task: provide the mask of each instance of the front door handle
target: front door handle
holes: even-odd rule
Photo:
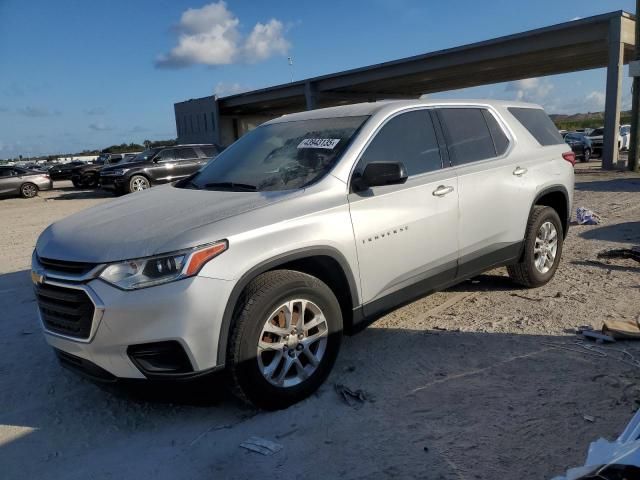
[[[525,168],[519,167],[519,166],[513,171],[513,175],[517,176],[521,176],[527,173],[528,170]]]
[[[435,196],[441,197],[446,195],[454,191],[454,189],[452,186],[448,186],[440,185],[431,193]]]

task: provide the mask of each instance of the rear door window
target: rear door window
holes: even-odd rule
[[[365,151],[358,165],[357,172],[362,173],[366,165],[373,162],[403,162],[409,176],[415,175],[441,169],[442,162],[434,128],[428,110],[423,109],[412,111],[395,116],[382,126]]]
[[[461,165],[481,160],[493,158],[496,156],[496,147],[483,113],[483,109],[475,108],[444,108],[436,110],[443,126],[444,133],[450,157],[453,165]]]
[[[176,149],[176,160],[186,160],[198,158],[198,156],[193,148],[179,148],[181,149]]]
[[[545,146],[560,144],[564,143],[563,139],[556,126],[543,109],[533,108],[509,107],[508,110],[529,132],[538,142],[540,145]]]

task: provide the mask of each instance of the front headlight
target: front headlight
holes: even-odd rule
[[[207,262],[223,252],[228,248],[228,241],[222,241],[192,249],[145,258],[128,260],[108,265],[100,274],[99,278],[112,285],[125,290],[133,290],[171,282],[196,275]]]

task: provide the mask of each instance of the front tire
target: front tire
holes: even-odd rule
[[[270,410],[285,408],[309,396],[322,384],[329,374],[335,362],[341,342],[343,321],[339,303],[331,289],[324,283],[315,277],[299,272],[287,270],[277,270],[258,275],[245,289],[237,307],[227,352],[227,364],[234,393],[242,400],[258,407]]]
[[[151,187],[149,180],[145,177],[141,175],[133,175],[129,182],[129,193],[146,190]]]
[[[32,198],[36,196],[38,192],[38,188],[35,184],[28,182],[22,185],[20,189],[21,196],[24,198]]]
[[[536,205],[533,209],[527,225],[524,243],[524,251],[520,262],[507,267],[509,275],[513,281],[528,288],[539,287],[549,282],[554,275],[560,261],[563,244],[563,227],[558,214],[553,208],[544,206]]]

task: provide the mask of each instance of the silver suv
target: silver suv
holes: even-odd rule
[[[391,101],[336,107],[286,115],[266,123],[241,138],[200,171],[179,182],[127,196],[78,213],[51,225],[40,236],[34,253],[32,274],[45,336],[63,363],[101,380],[124,378],[188,378],[226,367],[235,392],[245,400],[266,409],[283,408],[309,395],[324,381],[336,360],[343,332],[352,332],[394,307],[504,264],[515,282],[533,288],[549,282],[558,267],[570,216],[575,158],[544,111],[536,105],[493,101]]]

